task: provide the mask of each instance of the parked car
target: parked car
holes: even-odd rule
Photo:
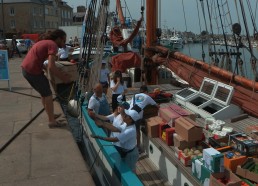
[[[26,53],[27,51],[27,49],[25,45],[25,40],[23,39],[16,39],[17,43],[18,50],[22,53]],[[12,39],[6,39],[7,45],[9,49],[12,49]]]

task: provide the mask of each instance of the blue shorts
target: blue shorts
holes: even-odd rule
[[[22,73],[24,77],[29,83],[41,96],[42,97],[47,97],[52,95],[52,90],[51,92],[49,81],[46,76],[45,76],[43,72],[39,75],[33,75],[28,73],[23,69],[22,68]]]

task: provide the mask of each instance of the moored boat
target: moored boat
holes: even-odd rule
[[[258,83],[241,76],[233,72],[228,71],[199,60],[190,57],[176,51],[171,51],[164,47],[157,45],[158,41],[156,34],[157,18],[156,0],[147,0],[146,5],[147,18],[146,41],[144,44],[144,63],[137,63],[131,64],[128,62],[127,68],[136,67],[141,67],[145,73],[144,82],[153,90],[158,87],[166,90],[174,95],[174,99],[170,103],[162,104],[161,107],[167,107],[175,104],[181,108],[192,113],[196,118],[195,122],[202,128],[205,128],[205,123],[208,118],[216,120],[223,120],[226,127],[231,127],[238,132],[243,132],[244,128],[241,126],[241,122],[233,124],[232,119],[239,117],[239,121],[243,121],[250,125],[254,125],[258,123],[258,110],[256,106],[258,103]],[[90,134],[99,135],[106,135],[103,130],[97,127],[88,115],[86,102],[82,102],[82,123],[84,130],[84,139],[89,160],[92,169],[101,180],[101,185],[138,185],[147,184],[142,175],[133,173],[121,159],[118,153],[111,143],[101,141],[90,138]],[[161,184],[182,185],[201,185],[202,183],[194,176],[189,167],[185,167],[185,163],[178,159],[178,150],[171,144],[168,145],[166,139],[162,138],[161,130],[160,132],[161,136],[152,137],[142,131],[142,143],[144,151],[147,155],[149,160],[155,165],[166,181]],[[88,49],[88,52],[83,52],[81,67],[83,75],[79,82],[80,92],[89,92],[98,78],[97,70],[101,66],[96,62],[101,61],[103,48],[104,44],[101,38],[104,32],[104,22],[99,21],[99,26],[102,33],[96,39],[97,46],[91,46],[91,35],[93,31],[86,28],[96,22],[89,18],[96,12],[89,13],[85,20],[86,25],[85,34],[85,45],[83,51]],[[165,88],[161,85],[157,85],[158,75],[158,66],[163,65],[189,84],[190,87],[184,89],[177,84],[178,86],[169,85]],[[96,63],[89,67],[87,59],[90,59],[91,49],[95,47],[99,52],[99,56],[95,59]],[[136,33],[134,33],[126,38],[121,37],[116,44],[126,47]],[[99,4],[99,10],[103,15],[107,13],[108,1],[105,1]],[[122,8],[119,0],[117,0],[118,10],[118,14],[122,15]],[[96,5],[96,1],[92,1],[88,9],[92,11]],[[116,62],[124,59],[120,54],[119,58],[115,56]],[[136,90],[133,86],[130,94],[135,94]],[[242,114],[247,114],[246,118],[241,119]],[[170,133],[165,134],[170,136],[170,140],[174,140]],[[139,56],[138,54],[133,54],[129,52],[130,55]],[[123,24],[123,16],[120,17],[121,21]],[[138,22],[138,29],[141,24]],[[256,69],[255,62],[253,69]],[[119,66],[117,65],[114,70]],[[81,88],[87,86],[87,88]]]

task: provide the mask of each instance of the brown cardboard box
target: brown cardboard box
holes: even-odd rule
[[[77,66],[76,64],[64,61],[59,61],[55,63],[57,68],[63,72],[67,73],[70,76],[71,82],[74,81],[78,80],[78,75]],[[63,83],[62,80],[52,74],[53,73],[48,72],[50,80],[55,84],[59,84]]]
[[[196,146],[196,142],[194,141],[189,142],[185,141],[182,137],[177,134],[174,134],[173,136],[174,146],[178,148],[179,150],[183,150],[187,148],[191,148],[195,146]]]
[[[159,126],[162,122],[163,124],[163,119],[161,117],[157,116],[153,117],[152,117],[148,119],[146,119],[147,125],[147,130],[148,136],[154,138],[159,137]]]
[[[188,117],[194,121],[196,120],[196,114],[179,106],[175,104],[172,104],[168,106],[174,111],[181,116],[186,117]]]
[[[170,127],[174,127],[174,123],[176,119],[180,117],[180,115],[178,114],[169,107],[163,107],[165,108],[160,108],[159,111],[159,116],[165,120],[168,124]]]
[[[249,135],[254,132],[258,132],[258,125],[254,125],[252,126],[248,126],[245,128],[245,132],[248,136]]]
[[[241,186],[241,182],[242,182],[240,178],[235,175],[235,174],[230,171],[226,169],[225,168],[224,172],[218,173],[214,173],[210,175],[210,186]],[[225,178],[228,180],[231,180],[226,184],[225,184],[219,181],[218,179],[222,179]]]
[[[190,141],[196,141],[201,140],[203,136],[202,133],[202,128],[195,123],[194,121],[188,118],[181,117],[175,120],[175,129],[176,133],[182,137],[185,140],[189,142]]]
[[[257,183],[258,183],[258,174],[257,174],[254,172],[249,171],[248,169],[244,169],[239,165],[238,165],[236,170],[236,174],[244,178],[248,179]],[[257,165],[258,163],[258,159],[256,158],[249,158],[248,161],[254,161]]]

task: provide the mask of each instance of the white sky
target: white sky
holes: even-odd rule
[[[198,17],[198,13],[197,2],[199,7],[199,12],[201,19],[201,30],[205,30],[205,26],[200,4],[200,0],[161,0],[161,25],[162,28],[166,27],[171,29],[174,28],[179,31],[192,31],[195,33],[200,33],[200,26]],[[131,14],[133,19],[139,19],[140,15],[141,3],[147,0],[121,0],[122,6],[124,6],[125,1]],[[77,6],[89,4],[92,0],[65,0],[69,5],[75,9]],[[219,0],[220,3],[228,1],[230,9],[233,8],[236,10],[236,7],[233,0]],[[232,11],[230,13],[233,20],[232,21],[233,23],[238,22],[237,13]],[[255,15],[255,10],[257,1],[251,0],[250,1],[252,7],[253,15]],[[115,0],[110,0],[110,11],[115,11]],[[209,19],[207,13],[206,1],[202,1],[205,2],[206,20],[208,23]],[[208,2],[216,4],[217,0],[209,0]],[[251,34],[254,28],[249,26]],[[215,29],[217,23],[214,23],[213,30]],[[243,1],[245,6],[247,7],[246,1]],[[246,15],[250,17],[249,10]],[[129,16],[128,10],[125,16]],[[251,21],[249,19],[249,25],[251,25]],[[239,13],[241,12],[238,4]],[[242,28],[244,28],[243,24],[241,23]],[[242,16],[240,21],[242,23]],[[209,31],[209,25],[207,25]],[[184,6],[184,11],[182,10]],[[213,10],[214,12],[214,7]]]

